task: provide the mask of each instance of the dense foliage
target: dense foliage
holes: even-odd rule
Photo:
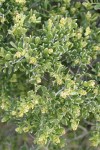
[[[94,11],[91,3],[70,3],[70,0],[6,0],[0,0],[0,104],[1,108],[0,112],[2,117],[2,122],[10,121],[17,125],[16,130],[19,133],[27,132],[32,134],[36,137],[34,142],[41,146],[45,145],[49,146],[49,149],[53,150],[53,146],[58,147],[57,150],[64,145],[64,138],[66,135],[68,140],[73,139],[76,131],[78,135],[82,134],[80,129],[85,130],[93,146],[97,146],[100,142],[100,92],[99,94],[100,86],[99,87],[100,79],[100,65],[99,61],[100,49],[100,30],[96,25],[99,14]],[[89,127],[89,133],[88,131],[88,127],[86,122],[90,122]],[[69,129],[71,133],[67,134]]]

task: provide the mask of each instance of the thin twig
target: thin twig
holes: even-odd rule
[[[68,141],[68,143],[69,143],[73,141],[75,141],[81,139],[87,135],[88,135],[88,132],[84,132],[84,133]]]
[[[95,124],[89,121],[85,120],[83,121],[89,125],[95,126]]]
[[[12,63],[12,65],[17,63],[21,61],[24,57],[25,56],[22,57],[16,61]]]
[[[65,88],[65,87],[66,86],[62,87],[63,88],[59,90],[55,95],[56,96],[62,92]]]
[[[34,139],[34,135],[33,137],[29,132],[28,135],[33,139]]]

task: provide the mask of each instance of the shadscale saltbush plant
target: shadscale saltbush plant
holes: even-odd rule
[[[70,0],[43,1],[39,0],[37,1],[33,0],[0,0],[0,66],[0,105],[1,109],[0,111],[2,118],[2,122],[12,121],[17,125],[16,130],[19,133],[29,133],[34,134],[36,143],[40,145],[52,144],[62,146],[63,144],[62,140],[68,129],[70,129],[73,136],[75,130],[78,131],[80,126],[86,127],[84,120],[87,120],[95,124],[94,125],[89,133],[91,133],[90,140],[93,146],[97,146],[100,142],[100,130],[99,126],[100,120],[100,88],[99,84],[100,80],[100,64],[98,60],[100,53],[100,30],[96,26],[96,21],[98,17],[98,13],[94,12],[90,3],[71,3]]]

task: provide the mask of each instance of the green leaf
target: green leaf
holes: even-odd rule
[[[14,42],[11,41],[10,44],[11,46],[17,49],[17,47]]]
[[[100,8],[100,4],[96,4],[94,7],[95,10],[99,10]]]

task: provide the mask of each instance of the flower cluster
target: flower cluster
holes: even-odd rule
[[[0,104],[0,111],[2,118],[2,122],[10,120],[14,120],[17,126],[16,131],[20,133],[27,132],[34,133],[36,136],[36,142],[41,145],[45,145],[49,142],[53,145],[59,146],[62,142],[62,137],[65,133],[65,128],[70,129],[72,134],[70,137],[73,137],[77,131],[80,125],[84,125],[84,118],[94,122],[100,121],[100,95],[99,91],[100,71],[100,64],[98,61],[98,56],[100,55],[99,34],[100,32],[94,23],[94,13],[89,4],[83,3],[70,4],[70,0],[63,0],[52,8],[52,2],[46,1],[33,3],[33,1],[15,0],[15,4],[12,0],[7,14],[2,8],[2,12],[4,16],[4,20],[1,20],[0,32],[1,32],[0,38],[1,42],[0,47]],[[99,135],[97,134],[91,138],[94,146],[98,145],[100,142],[98,139]],[[4,8],[8,8],[9,3],[4,1]],[[18,4],[24,4],[28,8],[23,11],[23,5]],[[96,14],[95,18],[99,17]]]

